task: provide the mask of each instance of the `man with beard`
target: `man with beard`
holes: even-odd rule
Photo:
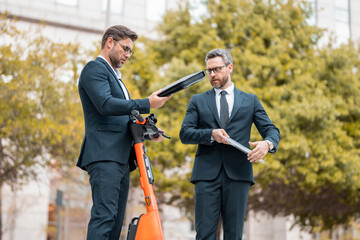
[[[242,92],[235,87],[231,80],[231,74],[233,70],[233,65],[231,55],[227,50],[219,49],[214,49],[206,55],[205,61],[212,89],[201,94],[195,95],[191,98],[180,132],[180,139],[185,144],[198,144],[191,178],[191,182],[195,184],[195,224],[197,240],[215,240],[220,216],[222,220],[224,233],[224,240],[242,240],[242,233],[249,189],[254,183],[252,164],[264,158],[268,152],[272,153],[276,152],[280,138],[279,130],[270,120],[261,104],[255,95]],[[226,142],[229,137],[248,147],[253,146],[254,148],[247,156]],[[264,140],[260,141],[250,142],[250,133],[253,122]]]
[[[102,39],[100,55],[93,61],[88,63],[81,72],[78,88],[83,108],[85,123],[85,133],[77,166],[87,171],[90,177],[89,181],[91,186],[93,205],[91,211],[91,218],[88,225],[87,240],[118,240],[121,232],[129,188],[129,174],[130,170],[128,161],[132,144],[132,139],[128,127],[132,110],[137,110],[141,113],[149,113],[150,108],[160,108],[170,97],[160,97],[156,95],[162,90],[155,92],[145,99],[131,99],[130,95],[121,79],[121,74],[117,68],[121,68],[133,53],[133,44],[138,38],[137,34],[124,26],[116,25],[106,30]],[[163,137],[159,136],[155,141],[161,141]]]

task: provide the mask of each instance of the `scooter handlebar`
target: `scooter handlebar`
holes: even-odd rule
[[[166,135],[156,127],[157,120],[155,115],[153,114],[152,114],[145,119],[144,118],[139,112],[138,110],[132,110],[131,114],[138,120],[141,125],[142,123],[145,128],[144,136],[145,135],[149,135],[154,138],[160,137],[159,136],[159,134],[168,139],[170,139],[172,138]]]
[[[131,114],[140,122],[142,122],[140,123],[144,122],[144,118],[143,117],[139,112],[138,110],[132,110]]]

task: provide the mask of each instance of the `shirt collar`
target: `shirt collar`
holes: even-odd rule
[[[234,85],[232,82],[231,84],[228,88],[224,89],[214,88],[215,92],[216,95],[220,95],[221,91],[225,90],[227,93],[228,94],[230,95],[233,94],[234,90]]]
[[[117,68],[113,68],[109,62],[101,55],[97,56],[105,60],[108,65],[112,68],[116,76],[120,79],[121,79],[122,74],[121,73]]]

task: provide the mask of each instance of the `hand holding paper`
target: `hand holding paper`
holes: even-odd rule
[[[231,138],[228,138],[227,141],[228,143],[239,150],[247,155],[247,154],[251,152],[252,151],[248,148],[239,143]],[[261,160],[258,160],[263,164],[265,164],[265,162],[262,158]]]

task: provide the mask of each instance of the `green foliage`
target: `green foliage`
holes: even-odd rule
[[[16,181],[36,177],[36,171],[34,166],[39,165],[43,166],[50,163],[62,166],[73,164],[80,148],[83,125],[81,106],[77,92],[78,66],[84,62],[79,58],[79,47],[74,44],[65,44],[55,43],[41,34],[41,30],[20,31],[15,26],[15,22],[6,18],[6,16],[1,16],[0,23],[1,33],[0,59],[0,185],[6,182]]]
[[[204,59],[206,53],[214,48],[227,48],[233,56],[234,68],[232,79],[236,86],[244,91],[257,94],[273,122],[279,127],[282,139],[277,154],[266,158],[266,165],[254,165],[257,184],[252,188],[249,204],[249,209],[266,211],[271,214],[293,215],[301,226],[320,226],[327,228],[340,224],[346,224],[360,213],[360,203],[359,194],[360,186],[359,127],[360,123],[359,104],[359,51],[357,46],[351,44],[335,47],[332,42],[322,48],[318,47],[318,40],[322,37],[323,30],[307,25],[306,18],[311,15],[309,6],[300,1],[270,1],[252,0],[243,1],[225,0],[221,1],[207,0],[208,14],[202,17],[200,21],[194,21],[187,6],[165,14],[163,23],[158,26],[159,40],[141,39],[144,48],[136,51],[141,52],[134,65],[139,65],[130,74],[140,89],[143,96],[172,82],[181,77],[205,68]],[[164,192],[159,199],[185,208],[189,217],[193,218],[193,186],[189,183],[190,169],[196,146],[182,145],[179,140],[178,135],[187,104],[193,94],[199,93],[211,88],[206,79],[184,91],[177,93],[162,109],[154,111],[158,116],[159,124],[172,138],[171,142],[166,140],[160,144],[149,143],[149,154],[154,164],[157,190]],[[252,140],[261,140],[255,129],[252,133]]]

